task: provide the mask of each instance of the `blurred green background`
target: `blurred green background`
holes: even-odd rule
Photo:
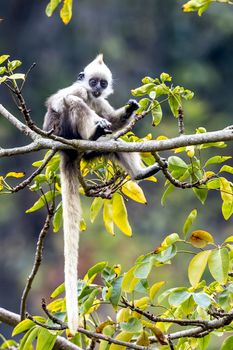
[[[136,0],[132,1],[102,0],[74,0],[73,19],[69,25],[64,26],[56,12],[51,19],[45,16],[46,0],[37,1],[25,0],[4,0],[0,6],[0,32],[1,54],[10,54],[12,59],[19,59],[23,61],[22,71],[26,71],[32,63],[36,61],[36,66],[30,74],[24,90],[24,96],[31,111],[33,119],[41,126],[45,112],[44,102],[47,97],[58,89],[69,85],[76,79],[78,74],[98,53],[103,52],[106,62],[113,71],[115,92],[109,100],[116,107],[123,105],[130,97],[130,90],[140,85],[141,79],[147,75],[154,77],[164,71],[170,73],[174,78],[174,84],[182,85],[195,92],[195,98],[185,106],[186,133],[194,133],[197,126],[203,126],[209,130],[216,130],[232,124],[233,102],[232,94],[233,68],[233,7],[221,5],[213,5],[201,18],[194,14],[185,14],[181,12],[182,1],[174,0]],[[88,227],[81,237],[80,276],[96,261],[108,260],[112,264],[122,262],[124,272],[137,256],[151,250],[158,245],[165,235],[174,232],[181,233],[183,221],[192,208],[198,208],[199,215],[194,227],[208,230],[220,240],[232,231],[232,218],[227,223],[222,219],[219,194],[211,193],[207,199],[206,206],[202,206],[191,191],[175,190],[163,208],[160,204],[160,199],[163,192],[163,177],[158,175],[158,184],[146,182],[141,183],[149,203],[145,206],[128,201],[129,219],[135,235],[129,239],[119,232],[114,238],[107,234],[100,220],[92,224],[87,219]],[[26,189],[21,193],[0,196],[0,262],[1,266],[0,283],[0,305],[18,313],[21,293],[33,261],[37,237],[45,216],[45,210],[35,214],[25,214],[25,210],[29,208],[38,197]],[[40,302],[42,297],[49,299],[50,292],[63,280],[63,261],[62,232],[47,236],[42,267],[33,285],[33,289],[30,295],[30,312],[40,314]],[[161,134],[168,136],[177,136],[176,122],[168,110],[159,128],[152,128],[149,116],[138,124],[135,131],[141,137],[150,132],[156,137]],[[175,265],[160,268],[160,275],[154,276],[156,281],[166,277],[169,286],[177,286],[187,283],[186,269],[189,259],[187,255],[187,261],[180,261]],[[31,155],[1,159],[1,175],[10,170],[32,172],[31,162],[42,158],[43,152]],[[2,147],[11,147],[26,144],[27,140],[1,117],[0,138]],[[0,102],[21,119],[19,112],[15,107],[8,92],[0,85]],[[86,219],[91,201],[83,198],[83,207]],[[232,154],[231,143],[225,153]]]

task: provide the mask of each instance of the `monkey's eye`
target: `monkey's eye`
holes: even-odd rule
[[[91,87],[95,87],[97,85],[98,81],[95,79],[91,79],[89,80],[89,84]]]
[[[108,82],[107,81],[102,79],[100,82],[100,84],[103,89],[107,88],[108,84]]]

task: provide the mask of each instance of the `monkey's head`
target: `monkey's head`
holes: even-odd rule
[[[99,54],[90,64],[85,67],[84,71],[79,74],[78,79],[80,82],[86,89],[94,98],[102,97],[106,98],[113,92],[112,83],[112,74],[109,68],[105,64],[103,60],[103,54]]]

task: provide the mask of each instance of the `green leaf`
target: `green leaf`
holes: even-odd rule
[[[62,284],[61,284],[54,290],[50,296],[51,298],[55,298],[56,297],[65,291],[65,287],[63,282]]]
[[[82,315],[86,314],[93,305],[94,302],[97,295],[98,295],[99,291],[100,290],[96,288],[96,289],[93,290],[90,294],[87,300],[81,305],[80,312]]]
[[[205,188],[192,188],[192,189],[196,196],[200,201],[203,205],[205,202],[208,194],[208,190]]]
[[[162,119],[163,114],[161,106],[159,102],[158,101],[154,101],[152,104],[152,111],[151,109],[152,117],[152,125],[154,126],[158,126],[160,123]]]
[[[148,94],[149,96],[149,94],[155,87],[156,86],[152,83],[147,83],[149,84],[142,85],[142,86],[137,88],[133,90],[131,90],[131,94],[134,96],[142,96]]]
[[[194,288],[197,286],[202,276],[207,264],[209,256],[210,256],[211,252],[211,250],[205,250],[207,251],[203,251],[194,256],[194,257],[190,262],[188,269],[188,275],[190,283]]]
[[[54,232],[58,232],[59,231],[62,224],[62,202],[60,202],[57,207],[53,218],[53,230]]]
[[[226,338],[224,341],[220,350],[232,350],[233,348],[233,336],[229,336],[231,337]]]
[[[225,162],[227,160],[233,158],[230,156],[215,156],[210,158],[209,158],[205,164],[204,167],[205,167],[212,164],[217,164]]]
[[[103,219],[105,227],[108,233],[112,234],[110,235],[115,235],[114,228],[113,216],[113,212],[112,199],[104,199],[103,210]]]
[[[173,233],[169,235],[162,241],[162,242],[159,247],[158,246],[155,250],[155,253],[158,253],[164,250],[165,250],[172,245],[178,241],[180,241],[179,235],[177,233]]]
[[[37,202],[35,202],[33,206],[27,210],[26,209],[26,213],[30,213],[38,210],[44,206],[48,203],[52,201],[56,196],[60,194],[59,192],[55,191],[48,191],[48,192],[41,196]]]
[[[168,167],[169,171],[175,171],[181,173],[179,174],[183,174],[188,168],[188,165],[180,158],[176,156],[172,156],[168,158]]]
[[[143,330],[143,326],[141,322],[138,318],[133,317],[129,318],[129,319],[127,323],[123,322],[124,323],[120,323],[120,326],[122,330],[123,331],[131,333],[137,333],[142,331]]]
[[[214,300],[207,294],[203,292],[199,292],[201,293],[193,293],[193,297],[195,302],[201,307],[204,308],[208,308],[210,305]]]
[[[139,264],[134,271],[134,276],[137,278],[142,279],[146,279],[148,276],[153,266],[152,260],[148,262]]]
[[[219,189],[220,187],[220,180],[218,179],[211,179],[206,185],[208,189]]]
[[[208,333],[208,335],[199,339],[198,340],[199,345],[200,349],[201,350],[206,350],[210,340],[210,336]]]
[[[165,201],[170,193],[172,193],[175,188],[175,186],[171,184],[169,184],[169,185],[164,192],[161,198],[161,205],[164,206],[165,202]]]
[[[11,339],[9,339],[5,340],[1,345],[0,348],[1,350],[8,349],[8,350],[11,349],[18,349],[18,345],[17,342]]]
[[[163,83],[167,81],[170,81],[168,82],[172,81],[172,77],[167,73],[161,73],[160,78]]]
[[[0,58],[0,64],[1,64],[7,60],[10,56],[11,55],[1,55]]]
[[[53,334],[46,329],[41,327],[39,330],[38,335],[37,343],[36,348],[36,350],[45,350],[43,349],[49,350],[53,349],[53,347],[56,341],[57,336],[54,334]]]
[[[32,321],[28,319],[26,319],[24,320],[17,324],[17,325],[14,329],[12,333],[12,336],[14,336],[18,334],[26,331],[35,326],[35,323]]]
[[[228,165],[223,165],[225,166],[222,166],[219,172],[227,172],[231,174],[233,174],[233,167],[232,167]]]
[[[21,66],[22,62],[19,60],[12,60],[14,61],[10,61],[8,64],[8,69],[9,71],[13,71],[14,70],[20,66]]]
[[[64,24],[68,24],[70,21],[72,17],[72,10],[73,0],[64,0],[64,2],[62,8],[60,12],[60,16]]]
[[[95,197],[91,205],[90,210],[90,219],[92,223],[94,222],[101,209],[103,205],[103,199],[100,197]]]
[[[104,261],[105,262],[100,262],[91,267],[88,271],[84,278],[84,281],[88,281],[88,283],[92,283],[92,282],[98,273],[102,272],[108,265],[108,263]]]
[[[124,276],[120,276],[112,282],[112,292],[110,297],[109,300],[111,303],[114,309],[116,310],[118,306],[120,300],[121,294],[121,288],[123,277]]]
[[[181,105],[180,96],[177,94],[170,94],[168,98],[168,102],[172,113],[174,117],[176,117],[177,119],[179,112],[178,114],[178,110]]]
[[[113,216],[113,220],[116,225],[124,234],[128,236],[132,236],[132,230],[130,225],[128,221],[128,216],[123,197],[118,193],[115,193],[113,196],[113,212],[112,210]]]
[[[61,3],[62,0],[50,0],[50,1],[47,6],[45,11],[47,16],[50,17],[51,17],[54,11],[57,7],[59,3]]]
[[[8,78],[12,80],[18,80],[19,79],[24,80],[25,78],[25,74],[20,73],[16,73],[14,74],[9,76]]]
[[[225,284],[227,280],[228,276],[229,268],[229,254],[227,248],[223,247],[212,251],[208,259],[208,263],[209,269],[211,274],[214,278],[217,281],[221,284]]]
[[[5,67],[0,67],[0,74],[4,74],[7,73],[7,68]]]
[[[31,346],[33,342],[36,338],[38,334],[39,330],[39,327],[37,326],[35,326],[29,330],[23,337],[20,342],[20,350],[31,350]]]
[[[184,302],[190,297],[190,293],[186,290],[182,289],[184,290],[177,290],[175,291],[169,296],[168,301],[170,305],[174,306],[178,306]]]
[[[184,224],[183,229],[184,238],[186,238],[187,233],[189,229],[195,220],[197,216],[197,209],[193,209],[188,216]]]

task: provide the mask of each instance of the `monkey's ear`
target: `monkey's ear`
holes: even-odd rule
[[[77,81],[78,80],[83,80],[85,76],[84,72],[80,72],[78,75]]]

